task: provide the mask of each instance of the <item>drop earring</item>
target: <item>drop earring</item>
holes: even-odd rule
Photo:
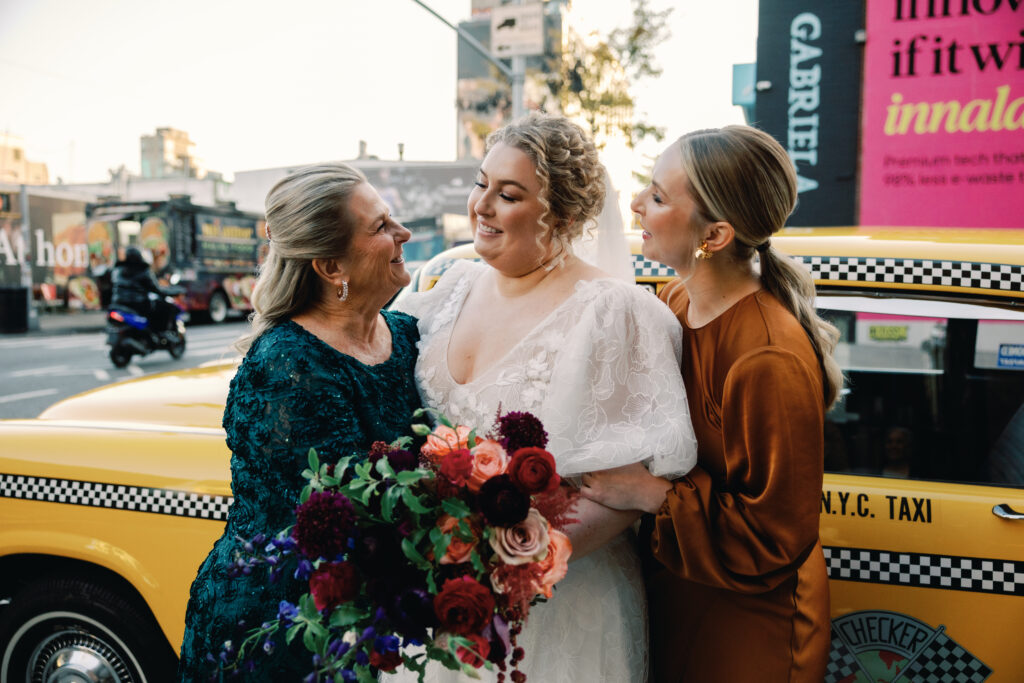
[[[713,252],[710,250],[706,241],[703,241],[698,249],[694,253],[694,257],[699,260],[708,260],[712,258]]]
[[[347,300],[349,292],[349,286],[347,281],[342,281],[342,287],[337,290],[337,296],[338,300],[343,302]]]

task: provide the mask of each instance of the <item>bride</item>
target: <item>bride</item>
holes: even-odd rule
[[[493,133],[467,204],[476,250],[485,263],[457,262],[430,291],[406,297],[397,307],[419,318],[421,341],[415,377],[425,405],[460,423],[489,429],[498,411],[530,411],[543,421],[560,474],[573,480],[584,473],[642,462],[655,474],[671,478],[687,472],[696,461],[696,447],[679,370],[682,330],[673,316],[655,297],[584,262],[573,253],[573,244],[600,212],[605,198],[604,171],[594,146],[578,126],[561,117],[532,113]],[[519,641],[527,653],[520,669],[533,681],[642,681],[647,671],[646,611],[639,564],[629,533],[639,513],[615,511],[583,499],[576,510],[579,523],[567,529],[573,546],[572,565],[551,601],[534,607]],[[429,680],[457,680],[459,675],[435,665],[428,669]]]

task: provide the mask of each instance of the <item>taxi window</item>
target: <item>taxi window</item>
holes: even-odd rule
[[[819,312],[839,328],[842,336],[835,355],[847,379],[840,402],[826,417],[826,471],[955,482],[1024,486],[1024,313],[984,306],[942,302],[850,297],[819,297]]]

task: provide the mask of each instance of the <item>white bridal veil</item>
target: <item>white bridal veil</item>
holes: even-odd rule
[[[614,188],[609,173],[605,170],[606,195],[604,205],[597,219],[596,227],[586,232],[575,247],[576,253],[587,262],[607,272],[614,277],[631,283],[635,281],[632,258],[625,234],[625,229],[619,202],[619,192]]]

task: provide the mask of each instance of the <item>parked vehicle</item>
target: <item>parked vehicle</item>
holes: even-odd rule
[[[192,204],[188,197],[176,195],[165,201],[127,202],[112,201],[90,204],[86,208],[88,231],[114,235],[119,248],[134,244],[150,253],[155,274],[161,280],[184,287],[183,305],[187,313],[218,323],[222,322],[233,313],[244,313],[252,309],[250,297],[257,267],[265,252],[265,224],[260,216],[235,209],[232,203],[211,207]]]
[[[134,355],[144,356],[157,350],[167,350],[174,359],[182,358],[186,347],[186,336],[184,313],[178,306],[173,296],[179,296],[184,290],[180,288],[166,288],[163,297],[151,293],[151,310],[162,301],[165,306],[174,308],[177,312],[170,324],[162,329],[157,329],[151,322],[150,318],[126,307],[111,307],[107,315],[107,344],[110,348],[109,357],[115,367],[122,368],[128,365]]]
[[[833,647],[826,681],[833,683],[930,680],[1016,682],[1024,666],[1024,520],[1024,237],[1014,231],[788,230],[772,243],[806,264],[816,276],[819,309],[839,326],[843,336],[836,354],[848,377],[845,393],[826,425],[826,473],[821,502],[821,531],[830,577]],[[181,640],[188,590],[197,568],[222,530],[231,501],[229,456],[220,422],[234,363],[224,364],[122,382],[57,403],[35,420],[0,421],[0,598],[11,599],[0,611],[0,680],[24,680],[27,671],[57,672],[70,665],[54,651],[78,652],[97,675],[115,672],[121,681],[166,680],[172,676],[175,652]],[[632,242],[637,283],[655,292],[674,276],[671,270],[642,258],[638,240]],[[468,246],[440,254],[419,270],[411,286],[427,289],[456,258],[476,258]]]

